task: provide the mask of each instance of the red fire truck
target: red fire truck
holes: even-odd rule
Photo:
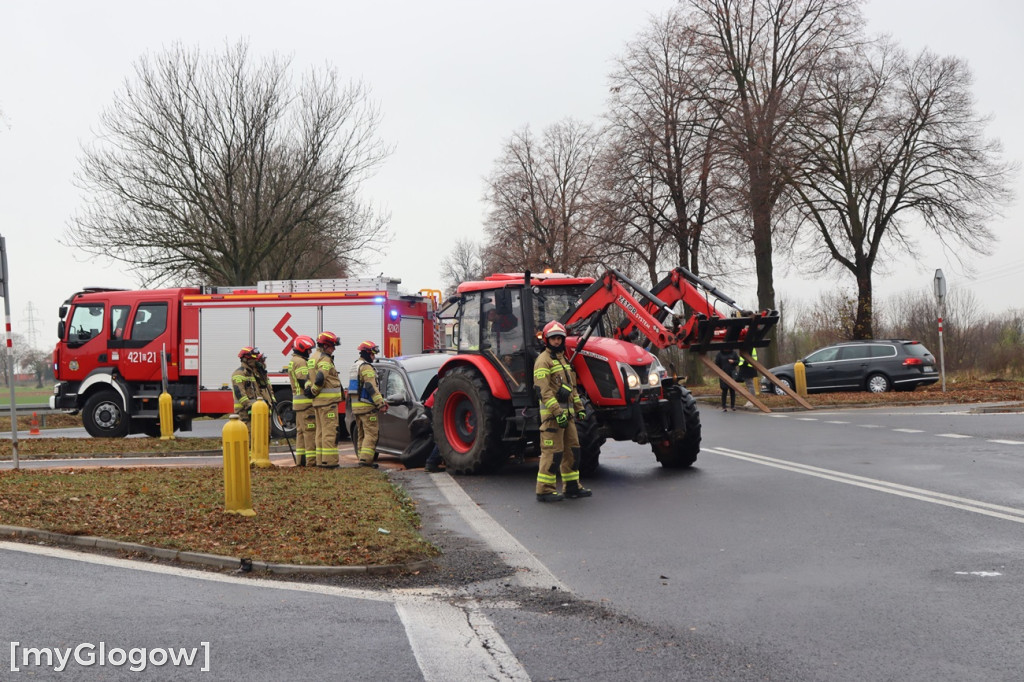
[[[438,300],[432,291],[405,296],[398,291],[400,280],[391,278],[266,281],[251,287],[192,287],[151,290],[84,289],[71,296],[60,309],[59,339],[52,356],[56,382],[50,408],[82,413],[84,427],[93,437],[122,437],[132,433],[159,435],[158,397],[165,388],[172,397],[176,429],[188,431],[195,416],[233,413],[230,376],[239,363],[237,352],[244,346],[258,347],[267,357],[268,372],[278,403],[271,420],[275,436],[288,435],[295,427],[290,421],[291,392],[286,371],[294,338],[304,334],[315,338],[323,329],[335,332],[340,338],[336,359],[344,382],[359,343],[368,339],[380,344],[384,356],[418,353],[435,345],[433,317]]]

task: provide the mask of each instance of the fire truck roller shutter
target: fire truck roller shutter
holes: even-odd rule
[[[384,355],[387,355],[383,334],[384,328],[384,304],[365,303],[356,305],[334,306],[324,306],[322,314],[324,328],[335,332],[339,338],[339,343],[335,352],[335,363],[339,366],[347,366],[357,358],[357,346],[366,339],[372,340],[380,346]]]
[[[255,344],[268,355],[267,368],[269,374],[281,373],[290,360],[292,343],[297,336],[306,335],[315,339],[322,329],[318,327],[318,306],[315,302],[305,305],[298,303],[292,303],[285,306],[267,306],[254,308]],[[289,383],[287,377],[276,378],[272,376],[272,382],[276,385]]]
[[[417,317],[402,317],[400,330],[402,345],[402,355],[408,355],[422,353],[424,349],[424,322],[423,318]]]
[[[199,381],[200,386],[207,389],[218,389],[227,385],[232,374],[239,364],[238,349],[244,346],[252,346],[250,312],[249,307],[205,307],[200,310],[200,348]]]

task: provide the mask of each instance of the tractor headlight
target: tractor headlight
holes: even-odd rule
[[[639,388],[641,383],[640,377],[632,367],[626,364],[619,363],[619,368],[628,389],[635,390]]]
[[[648,380],[647,382],[650,387],[656,387],[660,385],[662,380],[667,376],[667,372],[656,356],[649,370]]]

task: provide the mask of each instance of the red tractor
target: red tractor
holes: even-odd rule
[[[557,319],[570,331],[566,346],[589,418],[578,426],[581,448],[580,471],[589,476],[597,468],[601,447],[607,438],[650,444],[658,461],[666,468],[687,468],[696,461],[701,441],[700,417],[694,398],[649,350],[630,342],[642,335],[645,344],[663,348],[678,346],[696,353],[733,347],[744,351],[769,345],[765,336],[779,318],[775,311],[742,317],[723,317],[696,287],[708,285],[680,267],[661,286],[674,301],[683,300],[694,312],[685,324],[666,302],[613,269],[597,280],[557,274],[495,274],[482,281],[462,283],[438,314],[446,350],[456,353],[440,369],[433,411],[434,433],[447,466],[456,473],[471,474],[497,470],[507,459],[538,455],[539,411],[533,380],[533,364],[542,347],[540,331],[546,322]],[[617,327],[605,318],[611,309],[619,310],[624,319]],[[732,301],[710,287],[712,294],[733,306]]]

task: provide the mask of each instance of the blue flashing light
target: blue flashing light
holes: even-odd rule
[[[379,303],[381,304],[385,302],[385,298],[381,296],[376,296],[378,297],[374,297],[373,302],[375,303]]]
[[[395,309],[391,309],[389,312],[390,319],[394,320],[398,318],[399,317],[399,313],[400,312]]]

